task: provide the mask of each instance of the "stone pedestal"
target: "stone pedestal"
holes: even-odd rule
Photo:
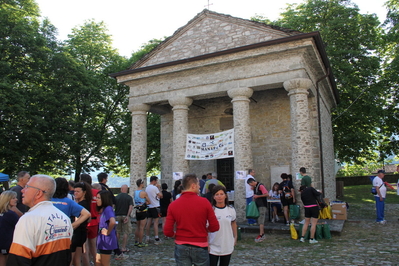
[[[249,108],[249,97],[253,95],[253,90],[249,88],[237,88],[228,90],[229,97],[232,98],[233,108],[234,130],[234,171],[242,170],[246,171],[250,168],[253,168],[253,162],[251,144],[251,132]],[[238,222],[243,222],[246,220],[245,213],[246,206],[245,191],[245,180],[241,179],[239,180],[234,177],[235,203],[234,201]]]

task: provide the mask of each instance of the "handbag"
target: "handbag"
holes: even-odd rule
[[[323,238],[323,224],[318,224],[316,225],[315,238],[317,240],[319,240]]]
[[[330,225],[326,223],[325,224],[324,223],[322,227],[323,233],[323,238],[326,239],[331,239]]]
[[[299,219],[300,213],[299,205],[293,204],[295,205],[289,205],[290,215],[290,219],[296,220],[294,219]]]
[[[249,218],[255,219],[259,217],[260,216],[258,208],[256,205],[255,201],[251,201],[247,206],[246,211],[246,216],[247,220]]]
[[[293,223],[292,224],[291,222],[290,227],[291,238],[295,240],[298,239],[298,234]]]

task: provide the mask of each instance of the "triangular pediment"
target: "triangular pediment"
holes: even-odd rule
[[[131,66],[130,69],[134,69],[144,67],[166,63],[218,52],[244,46],[300,34],[300,32],[286,29],[249,20],[238,18],[214,12],[208,10],[204,10],[196,16],[184,26],[180,28],[170,37],[165,40],[152,51],[140,60]]]

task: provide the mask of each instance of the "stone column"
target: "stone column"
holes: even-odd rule
[[[253,169],[253,163],[251,143],[251,132],[249,108],[249,98],[253,95],[253,90],[249,88],[237,88],[228,90],[228,96],[232,98],[233,108],[234,132],[234,171],[243,170]],[[234,204],[237,214],[238,222],[243,222],[246,220],[245,213],[246,206],[245,193],[245,180],[234,178],[234,192],[235,190]]]
[[[144,104],[129,104],[128,108],[131,112],[132,117],[131,148],[130,175],[130,195],[132,196],[137,187],[136,185],[136,181],[141,178],[141,179],[146,180],[146,167],[147,145],[147,113],[150,109],[150,105]]]
[[[312,152],[309,115],[308,96],[309,92],[308,91],[312,84],[311,80],[304,78],[298,78],[290,80],[284,82],[283,86],[288,92],[290,99],[291,130],[292,156],[292,173],[298,173],[300,167],[310,168],[312,159]]]
[[[312,149],[311,144],[310,123],[309,118],[308,93],[309,94],[308,90],[312,84],[311,80],[304,78],[299,78],[295,79],[289,80],[283,83],[284,88],[288,91],[290,102],[291,130],[291,138],[292,156],[291,171],[293,175],[293,182],[295,189],[296,204],[303,205],[298,191],[300,186],[300,181],[295,179],[295,173],[298,173],[300,167],[304,167],[308,169],[312,162],[311,153]],[[304,215],[303,207],[301,210],[301,219],[303,219]]]
[[[183,172],[183,176],[189,172],[188,162],[185,158],[186,144],[186,136],[188,132],[188,113],[189,107],[192,103],[193,99],[182,96],[178,96],[168,100],[170,105],[173,107],[173,149],[172,172]]]

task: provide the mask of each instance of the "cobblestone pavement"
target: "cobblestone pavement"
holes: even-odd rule
[[[391,204],[393,206],[387,206],[388,213],[386,218],[388,222],[384,225],[376,224],[373,219],[366,219],[355,217],[346,221],[341,235],[333,235],[332,239],[326,240],[327,239],[320,240],[318,244],[300,243],[299,240],[292,240],[289,235],[288,231],[273,233],[268,233],[265,241],[261,243],[255,243],[254,240],[256,233],[242,233],[242,238],[237,244],[234,251],[230,265],[250,266],[255,265],[399,265],[399,243],[397,233],[399,227],[398,214],[399,206]],[[175,265],[174,256],[174,243],[172,239],[163,239],[161,244],[157,246],[151,243],[148,247],[142,248],[133,247],[134,240],[131,236],[129,247],[130,251],[129,253],[130,258],[124,261],[118,261],[112,260],[112,265],[118,266],[139,265]],[[374,217],[374,212],[372,212],[371,217]]]

